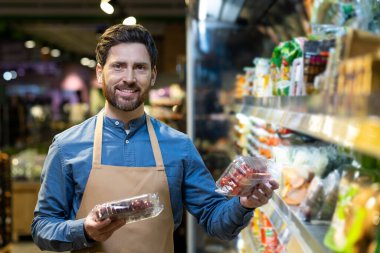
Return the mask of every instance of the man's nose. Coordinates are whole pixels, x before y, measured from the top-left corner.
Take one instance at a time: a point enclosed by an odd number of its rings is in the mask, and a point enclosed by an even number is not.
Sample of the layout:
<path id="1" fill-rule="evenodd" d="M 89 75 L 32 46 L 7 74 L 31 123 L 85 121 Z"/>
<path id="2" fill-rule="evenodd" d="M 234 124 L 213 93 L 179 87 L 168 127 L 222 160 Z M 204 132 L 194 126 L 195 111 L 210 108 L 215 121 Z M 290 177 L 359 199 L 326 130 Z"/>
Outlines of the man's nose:
<path id="1" fill-rule="evenodd" d="M 124 76 L 124 81 L 128 83 L 132 83 L 136 81 L 135 78 L 135 76 L 133 70 L 134 69 L 128 68 L 127 69 Z"/>

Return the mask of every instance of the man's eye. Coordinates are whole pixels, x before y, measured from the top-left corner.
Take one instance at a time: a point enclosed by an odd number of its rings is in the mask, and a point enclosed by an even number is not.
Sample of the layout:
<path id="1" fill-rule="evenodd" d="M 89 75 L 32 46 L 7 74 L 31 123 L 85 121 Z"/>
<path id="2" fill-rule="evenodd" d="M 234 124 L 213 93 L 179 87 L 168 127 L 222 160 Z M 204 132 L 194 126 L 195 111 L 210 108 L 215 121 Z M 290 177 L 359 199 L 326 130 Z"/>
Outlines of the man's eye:
<path id="1" fill-rule="evenodd" d="M 138 65 L 135 67 L 139 70 L 144 70 L 145 68 L 145 66 L 143 65 Z"/>
<path id="2" fill-rule="evenodd" d="M 122 68 L 121 64 L 114 64 L 113 67 L 114 69 L 119 70 Z"/>

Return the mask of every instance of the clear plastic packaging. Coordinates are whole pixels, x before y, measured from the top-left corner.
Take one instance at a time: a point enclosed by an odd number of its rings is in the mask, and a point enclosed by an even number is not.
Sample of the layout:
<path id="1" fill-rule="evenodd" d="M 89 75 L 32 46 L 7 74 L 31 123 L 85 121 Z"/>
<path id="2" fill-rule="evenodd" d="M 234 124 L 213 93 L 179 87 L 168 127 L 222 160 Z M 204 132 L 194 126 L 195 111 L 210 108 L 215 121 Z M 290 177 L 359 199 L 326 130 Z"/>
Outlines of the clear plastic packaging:
<path id="1" fill-rule="evenodd" d="M 217 189 L 215 190 L 219 193 L 229 196 L 247 196 L 251 194 L 255 186 L 260 183 L 267 183 L 271 178 L 277 178 L 273 175 L 277 173 L 275 168 L 275 164 L 271 161 L 263 157 L 259 156 L 240 156 L 230 163 L 230 164 L 226 169 L 221 176 L 216 182 Z"/>
<path id="2" fill-rule="evenodd" d="M 317 176 L 315 176 L 311 182 L 309 188 L 308 188 L 306 197 L 301 203 L 299 207 L 298 213 L 301 218 L 306 221 L 310 221 L 310 220 L 315 218 L 321 207 L 323 203 L 324 199 L 324 186 L 323 182 L 321 178 Z"/>
<path id="3" fill-rule="evenodd" d="M 95 212 L 98 220 L 103 220 L 107 218 L 110 218 L 114 220 L 119 219 L 126 219 L 126 223 L 130 223 L 158 216 L 162 211 L 164 207 L 159 201 L 159 197 L 157 193 L 148 193 L 150 194 L 145 194 L 126 199 L 104 203 L 96 206 L 93 211 Z"/>

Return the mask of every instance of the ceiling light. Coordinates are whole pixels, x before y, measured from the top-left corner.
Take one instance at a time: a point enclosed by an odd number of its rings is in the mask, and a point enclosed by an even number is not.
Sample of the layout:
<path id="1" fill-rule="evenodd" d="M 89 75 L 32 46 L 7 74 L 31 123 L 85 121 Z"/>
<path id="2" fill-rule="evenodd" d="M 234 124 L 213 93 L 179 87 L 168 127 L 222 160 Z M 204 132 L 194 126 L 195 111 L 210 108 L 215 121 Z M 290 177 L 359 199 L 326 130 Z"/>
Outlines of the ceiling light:
<path id="1" fill-rule="evenodd" d="M 50 52 L 50 48 L 48 47 L 42 47 L 41 49 L 41 53 L 45 55 L 49 54 Z"/>
<path id="2" fill-rule="evenodd" d="M 95 68 L 96 66 L 96 61 L 94 60 L 89 60 L 88 65 L 86 65 L 90 68 Z"/>
<path id="3" fill-rule="evenodd" d="M 8 72 L 4 72 L 3 75 L 4 80 L 9 81 L 12 79 L 12 75 L 11 72 L 7 71 Z"/>
<path id="4" fill-rule="evenodd" d="M 129 17 L 125 19 L 124 18 L 123 24 L 126 25 L 135 25 L 137 22 L 136 18 L 132 16 Z"/>
<path id="5" fill-rule="evenodd" d="M 207 9 L 208 5 L 206 0 L 200 0 L 199 3 L 198 16 L 200 21 L 202 21 L 206 20 L 207 16 Z"/>
<path id="6" fill-rule="evenodd" d="M 36 45 L 35 41 L 31 40 L 27 40 L 29 41 L 26 41 L 24 45 L 25 45 L 25 47 L 30 49 L 35 47 Z"/>
<path id="7" fill-rule="evenodd" d="M 56 58 L 60 56 L 61 54 L 60 50 L 58 49 L 53 49 L 53 51 L 52 49 L 50 53 L 51 55 L 51 56 Z"/>
<path id="8" fill-rule="evenodd" d="M 12 79 L 16 79 L 17 77 L 17 72 L 13 70 L 11 72 L 10 70 L 11 76 Z"/>
<path id="9" fill-rule="evenodd" d="M 100 7 L 104 12 L 108 14 L 112 14 L 114 12 L 114 8 L 110 3 L 109 4 L 110 0 L 101 0 Z"/>
<path id="10" fill-rule="evenodd" d="M 88 66 L 90 61 L 91 60 L 86 57 L 85 57 L 81 59 L 80 62 L 83 66 Z"/>

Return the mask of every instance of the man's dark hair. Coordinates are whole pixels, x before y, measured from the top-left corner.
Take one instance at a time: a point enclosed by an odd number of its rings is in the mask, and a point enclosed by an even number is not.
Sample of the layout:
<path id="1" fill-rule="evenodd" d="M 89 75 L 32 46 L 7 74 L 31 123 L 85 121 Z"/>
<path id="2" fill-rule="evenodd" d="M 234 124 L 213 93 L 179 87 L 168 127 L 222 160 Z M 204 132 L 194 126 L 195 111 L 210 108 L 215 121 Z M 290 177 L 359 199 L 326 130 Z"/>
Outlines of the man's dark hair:
<path id="1" fill-rule="evenodd" d="M 141 43 L 145 45 L 148 52 L 150 56 L 151 64 L 152 69 L 156 65 L 157 61 L 158 53 L 155 43 L 152 36 L 148 30 L 141 25 L 128 25 L 118 24 L 108 28 L 100 37 L 95 51 L 96 53 L 96 59 L 98 63 L 103 67 L 107 59 L 110 48 L 116 45 L 123 43 Z"/>

